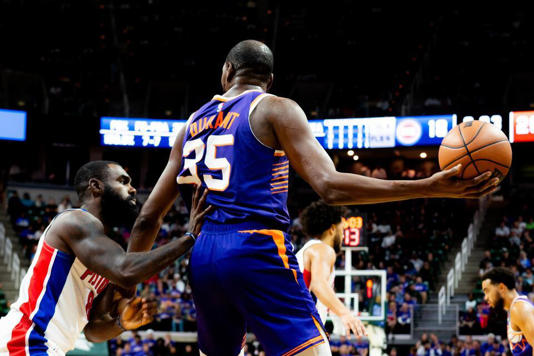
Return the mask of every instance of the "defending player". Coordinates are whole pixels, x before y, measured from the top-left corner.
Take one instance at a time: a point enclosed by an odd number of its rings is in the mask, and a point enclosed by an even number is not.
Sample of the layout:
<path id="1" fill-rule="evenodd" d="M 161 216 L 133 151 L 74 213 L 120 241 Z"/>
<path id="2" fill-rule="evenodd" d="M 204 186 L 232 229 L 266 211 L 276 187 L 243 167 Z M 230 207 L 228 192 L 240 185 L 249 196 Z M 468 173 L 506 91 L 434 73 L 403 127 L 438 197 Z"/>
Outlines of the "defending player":
<path id="1" fill-rule="evenodd" d="M 109 282 L 125 288 L 130 288 L 150 277 L 173 262 L 194 244 L 194 235 L 199 233 L 203 217 L 209 210 L 200 210 L 206 196 L 195 193 L 188 234 L 150 252 L 138 253 L 127 253 L 115 242 L 106 235 L 115 224 L 132 224 L 137 214 L 136 201 L 136 191 L 130 184 L 131 179 L 121 166 L 113 162 L 95 161 L 86 164 L 80 168 L 75 177 L 76 190 L 82 205 L 81 209 L 71 209 L 55 217 L 41 237 L 35 257 L 22 283 L 18 300 L 12 305 L 9 314 L 0 320 L 0 355 L 63 355 L 74 347 L 75 342 L 82 329 L 89 341 L 100 342 L 113 338 L 127 329 L 134 329 L 150 322 L 156 310 L 156 304 L 137 298 L 117 300 L 117 295 L 111 287 L 106 288 Z M 144 236 L 145 239 L 154 239 L 154 236 Z"/>
<path id="2" fill-rule="evenodd" d="M 515 278 L 513 273 L 508 269 L 501 267 L 497 267 L 485 273 L 482 277 L 482 288 L 485 295 L 484 298 L 492 308 L 503 308 L 508 312 L 507 327 L 507 337 L 510 344 L 511 351 L 514 356 L 532 356 L 533 352 L 532 345 L 534 345 L 534 305 L 527 297 L 518 293 L 515 288 Z"/>
<path id="3" fill-rule="evenodd" d="M 209 355 L 238 355 L 247 326 L 255 333 L 268 355 L 292 355 L 302 353 L 331 354 L 313 301 L 304 283 L 286 231 L 290 220 L 286 205 L 288 188 L 289 163 L 328 204 L 367 204 L 426 197 L 478 197 L 493 191 L 498 180 L 489 180 L 490 172 L 471 180 L 459 181 L 454 179 L 459 167 L 438 173 L 429 178 L 416 181 L 390 181 L 337 172 L 332 161 L 313 135 L 303 112 L 294 101 L 265 93 L 273 83 L 273 57 L 269 48 L 260 42 L 249 40 L 239 43 L 230 50 L 222 69 L 221 82 L 224 94 L 215 96 L 190 116 L 185 126 L 178 133 L 166 167 L 141 212 L 133 231 L 136 236 L 130 240 L 129 251 L 144 251 L 150 249 L 154 239 L 141 237 L 156 235 L 149 232 L 159 228 L 159 223 L 181 190 L 185 201 L 189 199 L 194 184 L 209 188 L 207 202 L 215 208 L 207 216 L 201 235 L 192 252 L 190 263 L 193 294 L 197 311 L 199 346 L 202 352 Z"/>
<path id="4" fill-rule="evenodd" d="M 366 335 L 365 327 L 336 296 L 333 288 L 334 278 L 334 266 L 337 254 L 341 249 L 343 238 L 343 209 L 335 206 L 329 206 L 320 200 L 308 206 L 300 215 L 300 220 L 304 233 L 312 238 L 295 254 L 305 282 L 311 293 L 313 298 L 317 300 L 316 305 L 323 324 L 326 320 L 327 311 L 330 310 L 339 317 L 343 324 L 348 338 L 351 331 L 356 335 Z"/>

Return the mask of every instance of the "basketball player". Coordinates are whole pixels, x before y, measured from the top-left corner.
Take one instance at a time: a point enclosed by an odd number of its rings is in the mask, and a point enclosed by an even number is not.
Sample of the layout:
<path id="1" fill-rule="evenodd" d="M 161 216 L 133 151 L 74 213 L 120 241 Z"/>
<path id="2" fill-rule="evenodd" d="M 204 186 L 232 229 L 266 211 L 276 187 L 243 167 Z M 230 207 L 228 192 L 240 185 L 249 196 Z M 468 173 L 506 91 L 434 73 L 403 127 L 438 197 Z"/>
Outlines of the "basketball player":
<path id="1" fill-rule="evenodd" d="M 300 215 L 300 222 L 306 235 L 313 237 L 295 254 L 306 285 L 312 294 L 312 298 L 316 300 L 316 306 L 323 325 L 326 320 L 327 311 L 330 310 L 339 317 L 343 324 L 348 338 L 351 331 L 356 335 L 367 335 L 364 326 L 336 296 L 333 288 L 334 278 L 334 266 L 337 254 L 341 249 L 343 237 L 343 209 L 335 206 L 329 206 L 320 200 L 308 206 Z"/>
<path id="2" fill-rule="evenodd" d="M 152 247 L 154 232 L 181 190 L 184 200 L 188 203 L 194 184 L 209 188 L 207 202 L 215 208 L 208 214 L 190 260 L 193 295 L 197 310 L 199 348 L 206 355 L 238 355 L 248 325 L 263 345 L 267 355 L 330 354 L 328 344 L 314 303 L 303 280 L 286 231 L 290 220 L 286 205 L 288 189 L 289 163 L 328 204 L 367 204 L 426 197 L 474 198 L 492 192 L 498 180 L 489 180 L 490 172 L 471 180 L 459 181 L 453 178 L 459 171 L 459 167 L 440 172 L 429 178 L 416 181 L 390 181 L 337 172 L 332 161 L 313 135 L 304 113 L 294 101 L 266 93 L 273 83 L 273 56 L 270 49 L 259 41 L 247 40 L 239 43 L 231 49 L 222 68 L 221 82 L 224 94 L 215 96 L 191 115 L 186 124 L 178 133 L 166 167 L 142 210 L 133 230 L 134 235 L 129 244 L 129 251 L 146 251 Z"/>
<path id="3" fill-rule="evenodd" d="M 150 252 L 140 253 L 127 253 L 106 234 L 117 224 L 132 224 L 137 214 L 136 201 L 136 190 L 130 185 L 131 179 L 122 167 L 114 162 L 94 161 L 86 164 L 80 168 L 75 177 L 75 186 L 82 205 L 80 209 L 70 209 L 55 217 L 41 237 L 35 257 L 21 284 L 19 298 L 12 306 L 8 315 L 0 320 L 0 355 L 63 355 L 74 347 L 75 342 L 82 329 L 89 341 L 100 342 L 113 338 L 127 329 L 134 329 L 150 322 L 156 310 L 156 304 L 138 298 L 117 300 L 117 296 L 113 289 L 105 287 L 110 282 L 124 288 L 130 288 L 145 280 L 172 263 L 192 246 L 199 231 L 203 217 L 209 210 L 200 210 L 206 195 L 201 198 L 197 190 L 194 198 L 189 231 L 186 235 Z M 143 238 L 154 240 L 152 236 Z"/>
<path id="4" fill-rule="evenodd" d="M 534 304 L 524 295 L 520 295 L 515 288 L 515 276 L 509 269 L 501 267 L 496 267 L 485 273 L 482 277 L 482 288 L 485 295 L 484 298 L 492 308 L 503 308 L 508 312 L 507 327 L 507 337 L 510 344 L 511 351 L 514 356 L 533 356 L 534 334 Z"/>

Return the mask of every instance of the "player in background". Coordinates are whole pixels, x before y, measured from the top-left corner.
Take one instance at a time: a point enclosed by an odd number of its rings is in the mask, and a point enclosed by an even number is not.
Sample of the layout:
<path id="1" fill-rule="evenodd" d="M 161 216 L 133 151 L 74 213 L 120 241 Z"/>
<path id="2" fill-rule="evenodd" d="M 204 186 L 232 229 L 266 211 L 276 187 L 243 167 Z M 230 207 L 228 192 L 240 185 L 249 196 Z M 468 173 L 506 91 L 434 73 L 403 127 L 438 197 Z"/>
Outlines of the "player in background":
<path id="1" fill-rule="evenodd" d="M 42 235 L 35 256 L 21 285 L 18 300 L 12 305 L 8 315 L 0 320 L 0 355 L 63 355 L 74 347 L 75 342 L 82 330 L 89 341 L 101 342 L 117 336 L 125 330 L 135 329 L 150 322 L 157 308 L 154 302 L 138 298 L 122 298 L 109 283 L 128 289 L 147 279 L 172 263 L 192 246 L 199 231 L 204 216 L 210 209 L 201 209 L 206 196 L 196 191 L 191 212 L 191 218 L 186 235 L 150 252 L 136 253 L 127 253 L 107 235 L 115 225 L 131 226 L 137 215 L 136 190 L 130 184 L 131 178 L 119 164 L 106 161 L 94 161 L 86 164 L 79 169 L 75 177 L 75 185 L 81 204 L 81 209 L 70 209 L 56 216 Z M 156 236 L 143 236 L 153 240 Z"/>
<path id="2" fill-rule="evenodd" d="M 306 285 L 312 294 L 312 298 L 317 301 L 316 306 L 323 324 L 325 323 L 328 309 L 339 317 L 343 324 L 348 338 L 351 331 L 356 335 L 366 335 L 365 327 L 337 297 L 333 288 L 334 280 L 334 267 L 337 255 L 341 250 L 343 238 L 343 223 L 342 219 L 344 211 L 343 207 L 330 206 L 322 201 L 317 201 L 306 207 L 300 216 L 300 223 L 305 234 L 312 238 L 295 254 Z"/>
<path id="3" fill-rule="evenodd" d="M 331 352 L 323 330 L 315 324 L 317 311 L 303 280 L 286 232 L 290 221 L 287 204 L 289 165 L 313 188 L 326 203 L 334 205 L 367 204 L 431 197 L 476 198 L 494 191 L 498 182 L 489 172 L 470 180 L 458 180 L 459 166 L 440 172 L 426 179 L 407 181 L 384 180 L 338 172 L 329 156 L 314 137 L 305 114 L 295 101 L 266 93 L 273 83 L 273 54 L 262 42 L 247 40 L 238 43 L 230 50 L 222 67 L 221 83 L 224 94 L 215 96 L 191 115 L 177 135 L 166 166 L 143 208 L 133 230 L 133 235 L 129 242 L 128 251 L 146 251 L 151 249 L 162 219 L 181 191 L 184 199 L 189 204 L 192 187 L 199 184 L 209 189 L 207 203 L 213 206 L 213 211 L 208 214 L 190 260 L 192 289 L 198 316 L 199 346 L 202 352 L 211 356 L 239 354 L 247 326 L 255 333 L 269 355 L 294 355 L 308 352 L 327 355 Z"/>
<path id="4" fill-rule="evenodd" d="M 515 288 L 516 283 L 514 274 L 511 270 L 501 267 L 496 267 L 485 273 L 481 278 L 484 298 L 492 308 L 498 309 L 503 308 L 508 312 L 507 325 L 507 337 L 510 344 L 511 353 L 515 356 L 533 356 L 534 334 L 534 306 L 527 296 L 519 294 Z"/>

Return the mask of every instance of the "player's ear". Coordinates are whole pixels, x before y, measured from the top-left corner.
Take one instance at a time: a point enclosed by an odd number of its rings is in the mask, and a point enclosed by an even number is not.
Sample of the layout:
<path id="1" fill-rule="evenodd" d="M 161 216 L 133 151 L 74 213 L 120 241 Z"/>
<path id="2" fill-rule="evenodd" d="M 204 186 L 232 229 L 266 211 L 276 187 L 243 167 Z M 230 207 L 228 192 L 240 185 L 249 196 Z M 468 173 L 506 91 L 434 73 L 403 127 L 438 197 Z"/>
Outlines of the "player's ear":
<path id="1" fill-rule="evenodd" d="M 226 70 L 226 80 L 228 83 L 231 82 L 234 77 L 236 73 L 236 71 L 232 63 L 230 62 L 225 62 Z"/>
<path id="2" fill-rule="evenodd" d="M 102 195 L 104 190 L 104 186 L 103 182 L 96 178 L 91 178 L 88 185 L 90 190 L 93 195 L 97 195 L 98 196 Z"/>
<path id="3" fill-rule="evenodd" d="M 268 92 L 272 86 L 274 78 L 274 74 L 272 73 L 271 72 L 270 76 L 269 80 L 268 80 L 266 88 Z"/>

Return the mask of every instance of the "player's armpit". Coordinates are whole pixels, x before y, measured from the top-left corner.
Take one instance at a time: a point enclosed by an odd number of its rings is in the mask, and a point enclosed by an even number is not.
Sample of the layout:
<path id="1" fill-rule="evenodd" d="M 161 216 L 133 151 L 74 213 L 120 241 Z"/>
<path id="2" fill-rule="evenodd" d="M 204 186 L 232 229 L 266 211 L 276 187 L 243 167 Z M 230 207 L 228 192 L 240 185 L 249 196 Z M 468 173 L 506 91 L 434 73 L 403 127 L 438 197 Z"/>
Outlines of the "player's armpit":
<path id="1" fill-rule="evenodd" d="M 534 307 L 530 303 L 524 302 L 517 302 L 512 305 L 510 312 L 510 318 L 511 322 L 519 328 L 523 333 L 530 345 L 534 345 Z"/>
<path id="2" fill-rule="evenodd" d="M 147 200 L 143 205 L 139 215 L 135 222 L 129 241 L 128 248 L 128 252 L 136 252 L 147 251 L 151 249 L 158 232 L 165 216 L 179 195 L 178 185 L 176 181 L 180 169 L 182 156 L 182 144 L 185 133 L 185 125 L 179 132 L 177 136 L 167 164 L 164 170 Z"/>

